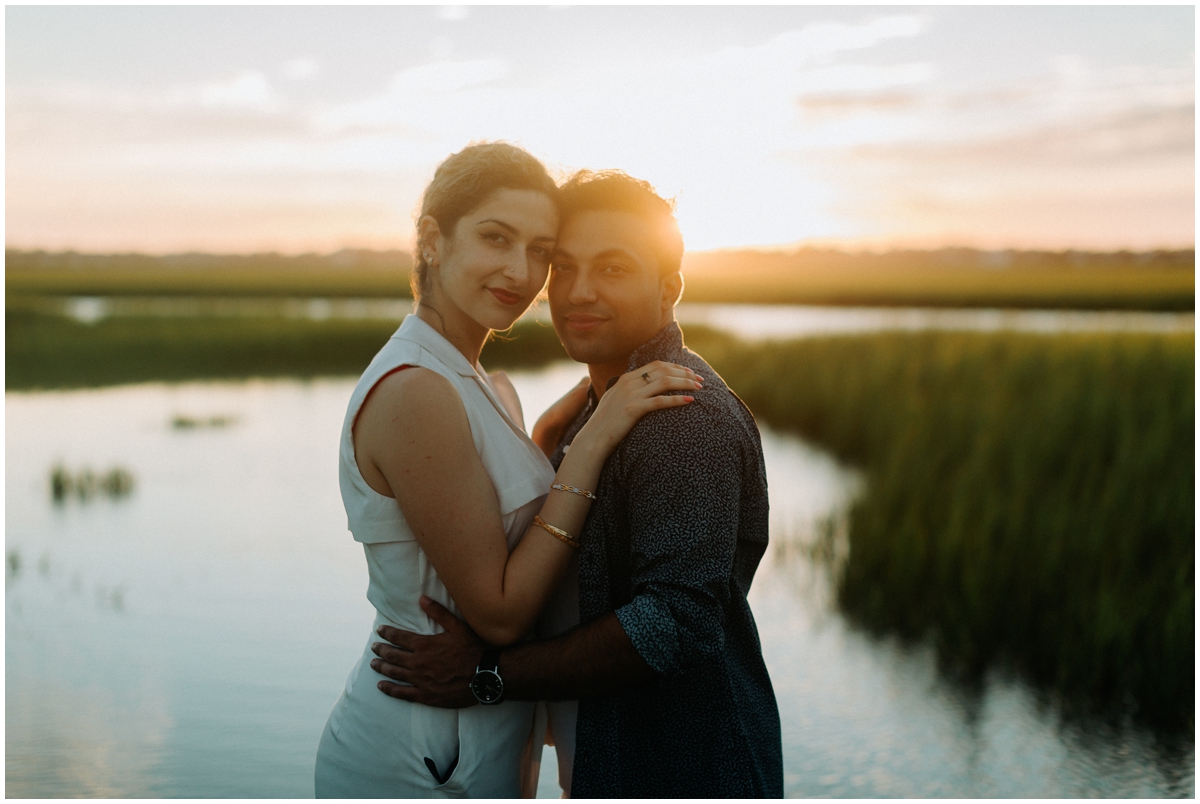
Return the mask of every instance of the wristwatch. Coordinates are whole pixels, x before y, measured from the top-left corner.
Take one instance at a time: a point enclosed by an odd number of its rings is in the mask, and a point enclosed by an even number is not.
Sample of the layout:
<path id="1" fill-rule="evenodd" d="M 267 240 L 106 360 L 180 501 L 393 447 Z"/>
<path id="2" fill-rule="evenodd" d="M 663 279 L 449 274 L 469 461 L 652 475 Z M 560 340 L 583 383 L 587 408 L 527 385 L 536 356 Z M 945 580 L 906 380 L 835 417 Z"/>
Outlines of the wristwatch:
<path id="1" fill-rule="evenodd" d="M 496 648 L 488 648 L 484 653 L 477 667 L 469 686 L 476 699 L 483 705 L 494 705 L 502 702 L 504 694 L 504 683 L 498 672 L 500 649 Z"/>

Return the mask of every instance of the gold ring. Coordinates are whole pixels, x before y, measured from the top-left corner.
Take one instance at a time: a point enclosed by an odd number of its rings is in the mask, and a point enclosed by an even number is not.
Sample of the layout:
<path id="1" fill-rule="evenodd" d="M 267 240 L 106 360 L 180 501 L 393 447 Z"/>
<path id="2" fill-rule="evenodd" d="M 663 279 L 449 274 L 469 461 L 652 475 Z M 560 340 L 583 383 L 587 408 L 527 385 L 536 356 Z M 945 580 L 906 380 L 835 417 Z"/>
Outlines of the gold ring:
<path id="1" fill-rule="evenodd" d="M 648 372 L 644 372 L 641 376 L 647 383 L 651 382 Z"/>

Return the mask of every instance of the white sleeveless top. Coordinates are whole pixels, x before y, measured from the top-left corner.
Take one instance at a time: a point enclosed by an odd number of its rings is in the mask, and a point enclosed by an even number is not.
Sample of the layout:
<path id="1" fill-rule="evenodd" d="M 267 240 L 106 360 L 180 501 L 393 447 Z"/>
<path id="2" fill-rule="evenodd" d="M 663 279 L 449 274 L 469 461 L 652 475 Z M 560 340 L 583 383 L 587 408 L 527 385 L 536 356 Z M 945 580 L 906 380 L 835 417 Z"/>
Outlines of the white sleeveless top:
<path id="1" fill-rule="evenodd" d="M 315 780 L 317 797 L 509 797 L 533 793 L 547 716 L 543 705 L 518 701 L 454 710 L 432 708 L 387 697 L 374 687 L 383 677 L 370 668 L 371 644 L 379 639 L 372 630 L 365 648 L 329 718 L 318 749 Z M 433 634 L 443 630 L 420 609 L 419 597 L 426 594 L 460 617 L 461 613 L 412 533 L 396 500 L 373 490 L 363 478 L 354 455 L 352 426 L 369 392 L 385 375 L 401 366 L 419 366 L 436 372 L 454 385 L 463 401 L 477 452 L 495 488 L 509 551 L 519 542 L 548 493 L 555 474 L 545 456 L 507 412 L 481 368 L 472 365 L 443 336 L 415 315 L 409 315 L 367 368 L 351 396 L 341 435 L 339 479 L 350 532 L 363 545 L 369 569 L 368 598 L 377 611 L 375 626 L 386 623 L 411 632 Z M 443 775 L 454 767 L 446 780 L 435 779 L 425 764 L 427 756 Z"/>
<path id="2" fill-rule="evenodd" d="M 543 452 L 510 417 L 481 368 L 473 367 L 451 343 L 416 315 L 409 315 L 367 368 L 351 396 L 341 435 L 339 480 L 349 528 L 355 540 L 364 544 L 370 575 L 367 597 L 382 615 L 405 630 L 436 634 L 435 626 L 418 606 L 419 595 L 428 595 L 461 616 L 415 538 L 394 498 L 377 493 L 361 476 L 354 453 L 352 426 L 368 393 L 382 377 L 402 365 L 419 366 L 436 372 L 454 384 L 464 404 L 476 450 L 495 488 L 510 552 L 514 549 L 540 509 L 555 474 Z"/>

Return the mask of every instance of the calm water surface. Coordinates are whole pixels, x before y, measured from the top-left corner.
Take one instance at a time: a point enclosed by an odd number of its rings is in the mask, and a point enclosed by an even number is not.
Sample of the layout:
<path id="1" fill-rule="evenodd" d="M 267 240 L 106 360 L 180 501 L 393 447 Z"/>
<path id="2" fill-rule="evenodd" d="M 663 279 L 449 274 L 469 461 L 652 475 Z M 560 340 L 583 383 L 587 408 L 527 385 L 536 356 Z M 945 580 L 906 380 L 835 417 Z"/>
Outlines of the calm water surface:
<path id="1" fill-rule="evenodd" d="M 711 304 L 682 304 L 677 309 L 680 322 L 710 325 L 749 339 L 762 339 L 888 331 L 951 330 L 983 331 L 1070 332 L 1116 331 L 1194 332 L 1194 313 L 1111 311 L 847 307 L 795 305 Z M 40 307 L 47 312 L 65 314 L 85 322 L 121 315 L 193 316 L 280 316 L 312 320 L 336 318 L 400 320 L 412 310 L 411 299 L 241 298 L 199 297 L 77 297 L 43 300 Z M 525 318 L 549 321 L 548 307 L 544 302 L 527 311 Z"/>
<path id="2" fill-rule="evenodd" d="M 6 394 L 6 793 L 14 797 L 309 797 L 318 735 L 372 622 L 361 550 L 348 535 L 337 489 L 337 437 L 353 380 L 138 385 L 103 390 Z M 1194 747 L 1164 748 L 1145 732 L 1060 725 L 1021 684 L 996 678 L 974 697 L 938 679 L 930 654 L 863 637 L 829 607 L 823 575 L 809 564 L 803 547 L 858 489 L 857 476 L 797 439 L 769 432 L 763 435 L 773 510 L 772 546 L 750 592 L 784 723 L 785 785 L 789 796 L 1194 796 Z M 126 467 L 136 478 L 129 497 L 51 502 L 49 472 L 58 463 L 71 470 Z M 514 377 L 528 411 L 539 411 L 583 374 L 577 366 L 558 366 Z M 176 417 L 232 419 L 222 427 L 173 428 Z M 553 761 L 544 762 L 541 794 L 554 796 Z"/>

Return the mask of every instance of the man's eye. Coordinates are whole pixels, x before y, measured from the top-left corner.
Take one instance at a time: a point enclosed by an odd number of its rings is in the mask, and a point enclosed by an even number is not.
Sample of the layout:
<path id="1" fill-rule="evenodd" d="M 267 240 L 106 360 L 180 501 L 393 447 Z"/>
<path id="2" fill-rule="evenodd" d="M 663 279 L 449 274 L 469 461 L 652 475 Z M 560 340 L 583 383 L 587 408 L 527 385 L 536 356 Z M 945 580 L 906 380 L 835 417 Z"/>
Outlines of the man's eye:
<path id="1" fill-rule="evenodd" d="M 571 270 L 572 266 L 570 264 L 558 263 L 552 263 L 551 268 L 552 272 L 557 273 L 562 273 Z"/>
<path id="2" fill-rule="evenodd" d="M 607 274 L 614 274 L 624 272 L 625 268 L 623 265 L 615 263 L 604 265 L 601 270 Z"/>

